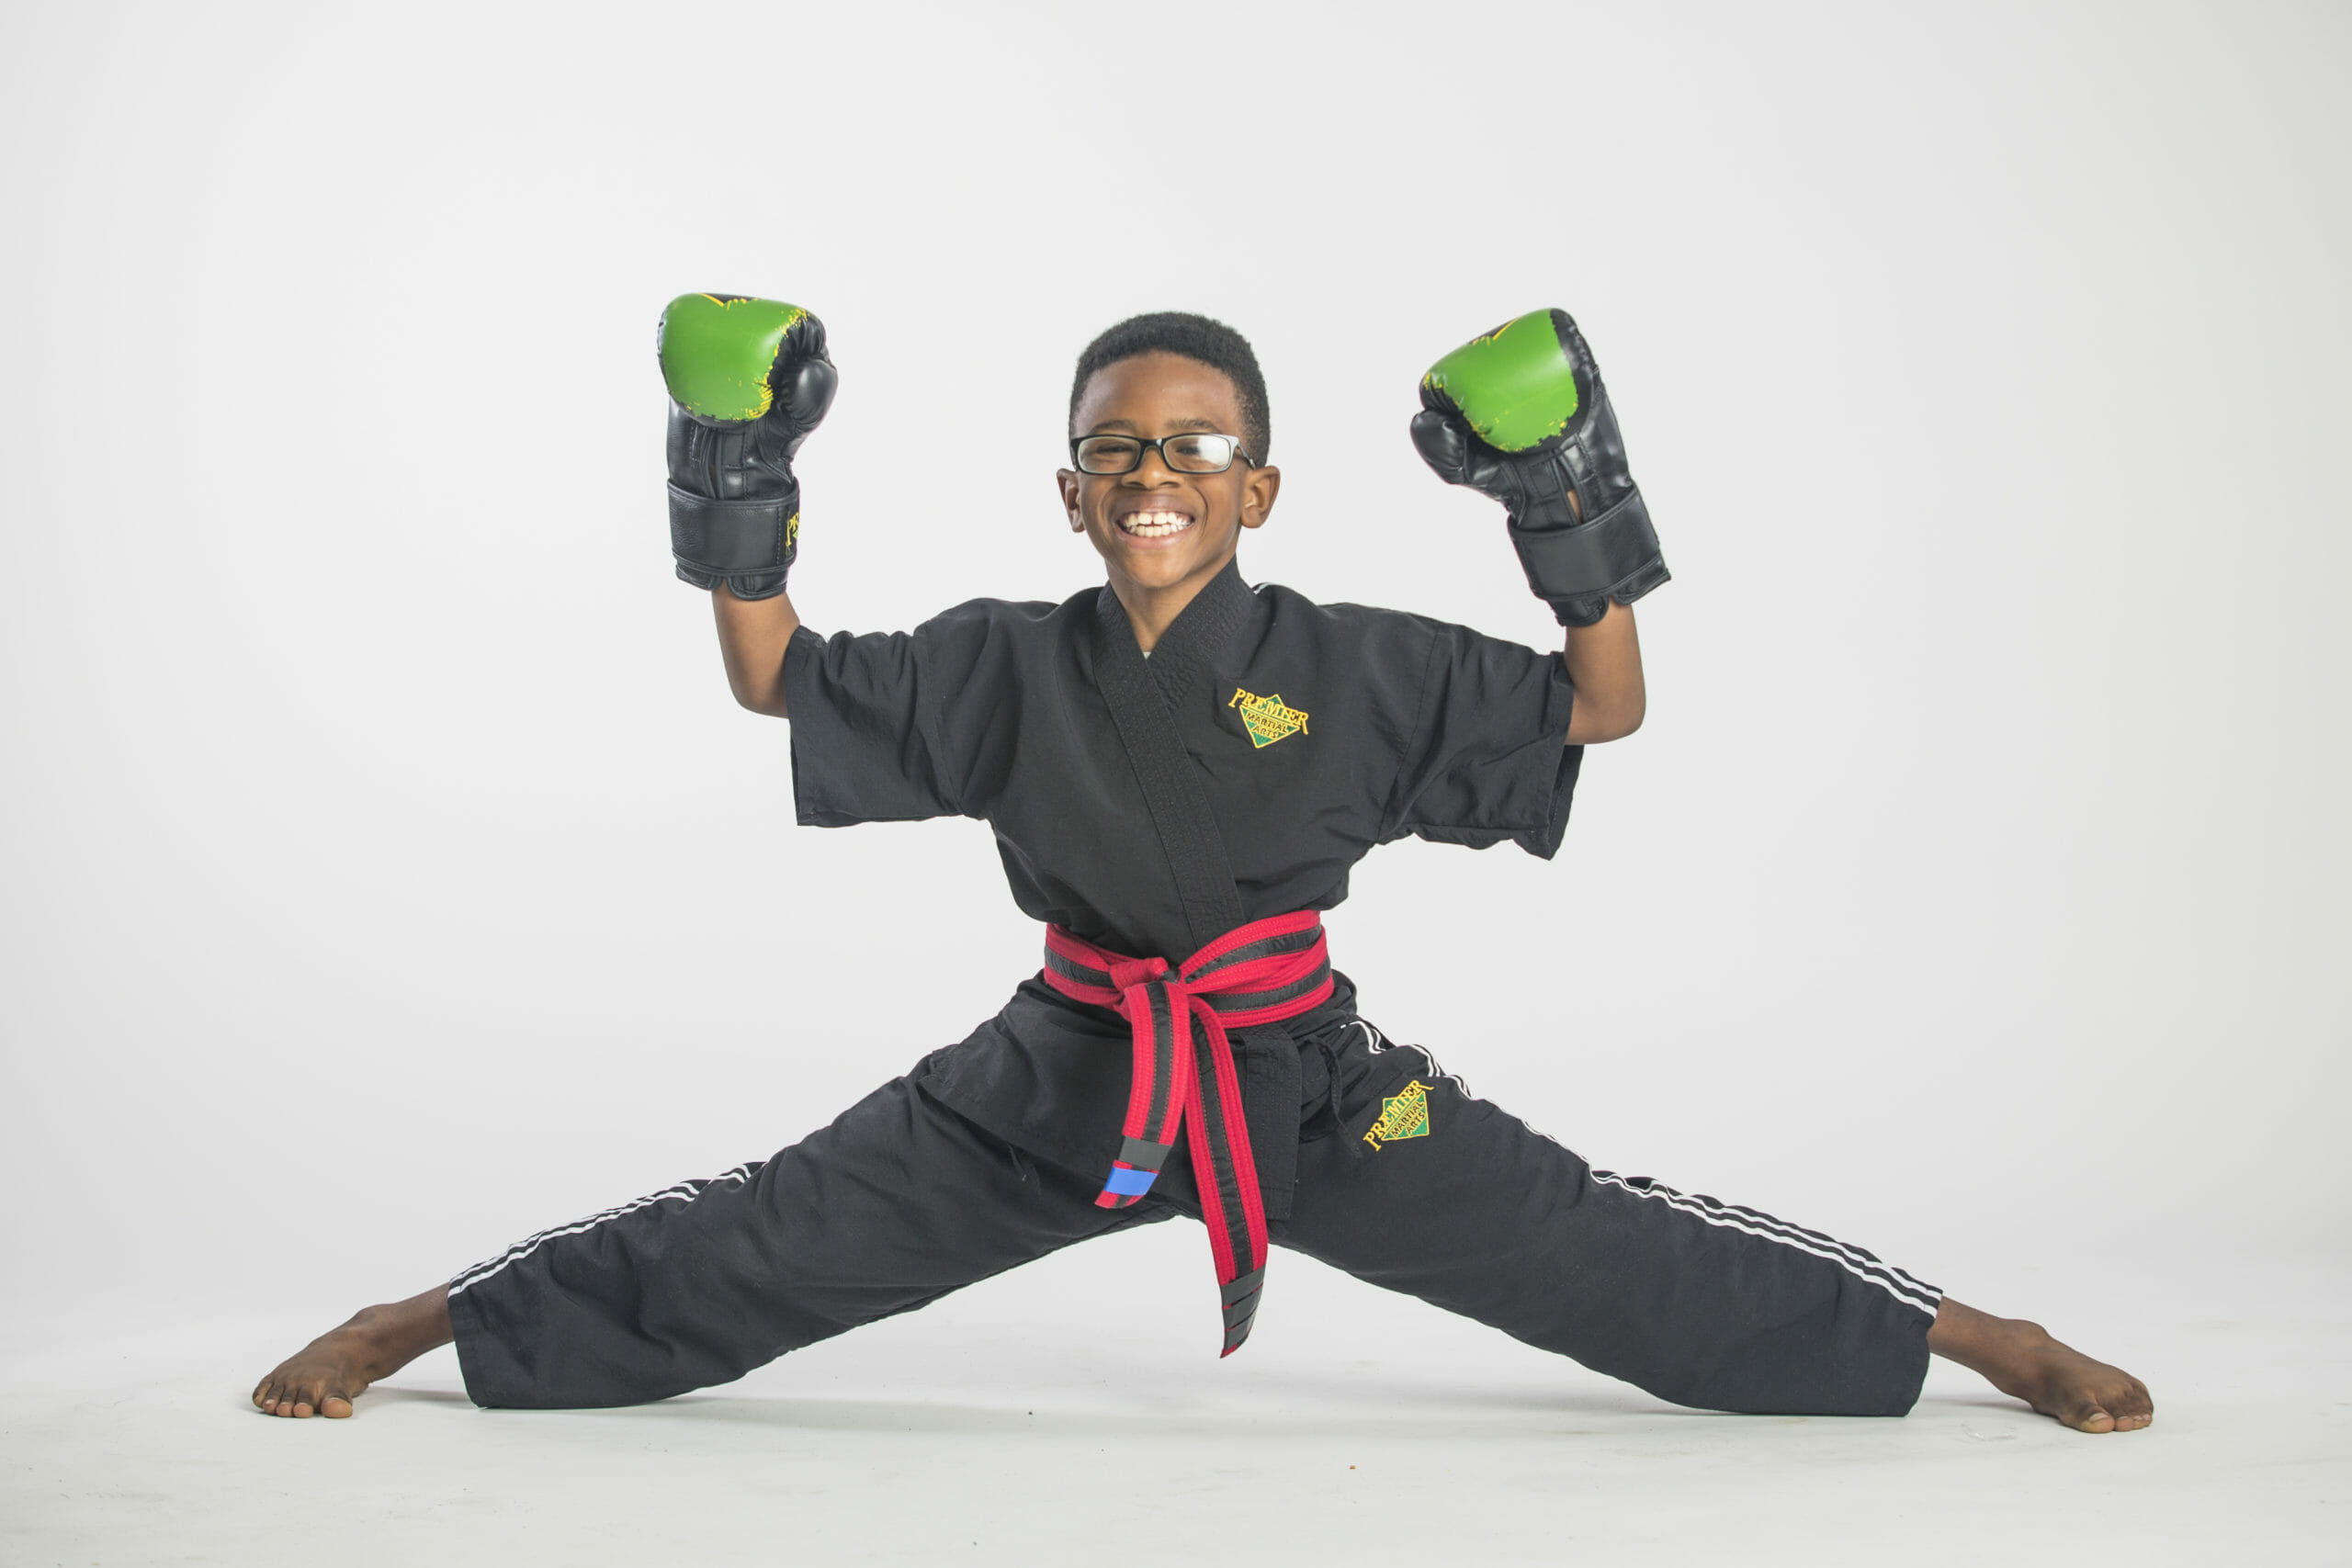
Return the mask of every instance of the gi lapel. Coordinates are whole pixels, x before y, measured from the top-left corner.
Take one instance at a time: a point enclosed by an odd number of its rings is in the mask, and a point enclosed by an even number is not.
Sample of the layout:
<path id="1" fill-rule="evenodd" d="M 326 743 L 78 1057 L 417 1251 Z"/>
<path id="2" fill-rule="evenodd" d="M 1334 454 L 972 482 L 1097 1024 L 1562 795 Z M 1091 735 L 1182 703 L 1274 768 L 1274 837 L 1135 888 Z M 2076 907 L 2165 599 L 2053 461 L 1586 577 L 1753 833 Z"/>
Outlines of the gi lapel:
<path id="1" fill-rule="evenodd" d="M 1225 847 L 1193 760 L 1185 750 L 1167 691 L 1137 645 L 1124 607 L 1106 585 L 1098 601 L 1098 627 L 1102 634 L 1097 671 L 1101 688 L 1142 792 L 1172 874 L 1187 923 L 1191 950 L 1196 950 L 1243 922 L 1244 916 Z M 1188 606 L 1162 643 L 1164 653 L 1180 659 L 1202 639 L 1190 621 L 1197 610 L 1218 611 L 1223 574 Z M 1184 669 L 1169 669 L 1179 700 L 1192 660 L 1183 660 Z M 1229 613 L 1216 617 L 1228 632 L 1235 617 Z"/>

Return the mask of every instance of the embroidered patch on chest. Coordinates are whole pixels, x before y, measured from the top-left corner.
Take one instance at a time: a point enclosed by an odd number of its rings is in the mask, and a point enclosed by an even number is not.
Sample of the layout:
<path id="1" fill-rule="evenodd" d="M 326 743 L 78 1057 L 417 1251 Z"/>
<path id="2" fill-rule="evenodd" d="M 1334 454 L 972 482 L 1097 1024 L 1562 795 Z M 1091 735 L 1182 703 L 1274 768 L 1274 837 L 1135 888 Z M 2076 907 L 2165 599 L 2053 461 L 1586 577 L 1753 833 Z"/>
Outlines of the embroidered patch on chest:
<path id="1" fill-rule="evenodd" d="M 1280 694 L 1263 697 L 1238 688 L 1227 705 L 1238 709 L 1254 747 L 1261 749 L 1295 733 L 1306 733 L 1309 716 L 1306 712 L 1285 705 Z"/>
<path id="2" fill-rule="evenodd" d="M 1388 1142 L 1428 1135 L 1430 1132 L 1430 1108 L 1427 1087 L 1417 1079 L 1408 1083 L 1399 1095 L 1384 1098 L 1382 1115 L 1363 1135 L 1363 1141 L 1376 1150 Z"/>

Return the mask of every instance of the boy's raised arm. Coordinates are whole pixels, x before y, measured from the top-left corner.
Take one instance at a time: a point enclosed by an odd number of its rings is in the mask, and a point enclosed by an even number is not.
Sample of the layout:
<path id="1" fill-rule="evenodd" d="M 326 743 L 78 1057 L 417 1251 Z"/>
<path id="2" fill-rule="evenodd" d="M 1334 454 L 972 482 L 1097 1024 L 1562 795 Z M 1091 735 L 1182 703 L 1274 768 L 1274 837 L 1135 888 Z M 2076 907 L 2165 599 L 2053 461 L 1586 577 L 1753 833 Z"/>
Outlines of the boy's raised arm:
<path id="1" fill-rule="evenodd" d="M 799 621 L 784 586 L 797 551 L 800 495 L 791 459 L 830 407 L 838 378 L 826 352 L 823 326 L 810 311 L 778 301 L 729 295 L 692 294 L 676 298 L 663 312 L 657 351 L 671 400 L 668 439 L 669 505 L 673 556 L 680 579 L 710 591 L 729 684 L 739 704 L 757 713 L 786 716 L 783 674 L 785 653 Z"/>
<path id="2" fill-rule="evenodd" d="M 1425 461 L 1447 482 L 1472 487 L 1501 502 L 1532 592 L 1550 604 L 1566 631 L 1564 653 L 1577 696 L 1566 741 L 1579 744 L 1620 739 L 1640 727 L 1646 697 L 1631 604 L 1668 577 L 1641 493 L 1630 476 L 1615 415 L 1589 347 L 1566 312 L 1544 309 L 1516 318 L 1441 358 L 1423 377 L 1411 437 Z"/>

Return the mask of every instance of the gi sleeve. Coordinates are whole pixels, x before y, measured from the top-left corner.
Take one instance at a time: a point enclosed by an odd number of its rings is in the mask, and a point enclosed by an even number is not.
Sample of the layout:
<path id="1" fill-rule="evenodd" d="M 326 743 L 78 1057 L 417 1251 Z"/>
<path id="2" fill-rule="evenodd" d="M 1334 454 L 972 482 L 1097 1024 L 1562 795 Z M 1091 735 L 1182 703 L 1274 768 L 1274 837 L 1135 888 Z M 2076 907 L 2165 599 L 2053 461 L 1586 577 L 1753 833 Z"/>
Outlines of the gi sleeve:
<path id="1" fill-rule="evenodd" d="M 1562 841 L 1584 748 L 1564 745 L 1574 698 L 1564 659 L 1456 626 L 1437 625 L 1424 668 L 1419 704 L 1388 810 L 1384 841 L 1411 834 L 1431 841 L 1483 849 L 1506 840 L 1542 858 L 1551 859 Z"/>
<path id="2" fill-rule="evenodd" d="M 793 635 L 784 669 L 797 818 L 800 825 L 831 827 L 966 814 L 964 796 L 976 748 L 970 727 L 956 721 L 967 689 L 989 677 L 988 617 L 978 604 L 949 612 L 907 633 L 821 636 L 804 626 Z"/>

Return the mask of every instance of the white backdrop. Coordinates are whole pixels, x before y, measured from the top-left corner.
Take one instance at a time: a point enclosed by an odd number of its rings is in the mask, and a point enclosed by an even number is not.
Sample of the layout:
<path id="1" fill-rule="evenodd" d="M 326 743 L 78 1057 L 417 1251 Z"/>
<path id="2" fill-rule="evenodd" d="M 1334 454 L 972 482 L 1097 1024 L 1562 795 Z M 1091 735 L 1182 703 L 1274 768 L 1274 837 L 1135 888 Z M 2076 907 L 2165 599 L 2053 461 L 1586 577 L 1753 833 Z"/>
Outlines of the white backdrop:
<path id="1" fill-rule="evenodd" d="M 1371 1016 L 1601 1163 L 1738 1198 L 1855 1237 L 1954 1289 L 1997 1265 L 2151 1271 L 2339 1235 L 2346 1010 L 2347 382 L 2352 26 L 2339 7 L 1542 6 L 1082 7 L 12 7 L 0 21 L 4 722 L 0 1147 L 10 1314 L 201 1301 L 331 1314 L 424 1284 L 522 1232 L 781 1145 L 991 1010 L 1036 957 L 978 824 L 793 829 L 784 727 L 732 707 L 699 595 L 669 578 L 652 322 L 666 298 L 695 288 L 780 294 L 826 319 L 843 391 L 802 462 L 808 520 L 795 599 L 820 629 L 899 627 L 970 595 L 1062 598 L 1097 571 L 1052 501 L 1069 363 L 1089 335 L 1136 310 L 1201 309 L 1250 334 L 1269 371 L 1283 505 L 1243 556 L 1250 576 L 1548 640 L 1488 504 L 1428 477 L 1403 435 L 1419 368 L 1473 332 L 1544 303 L 1575 310 L 1604 365 L 1677 581 L 1641 605 L 1652 715 L 1640 736 L 1594 751 L 1559 861 L 1402 845 L 1372 859 L 1330 928 Z M 1466 969 L 1494 948 L 1522 955 L 1523 986 Z"/>

